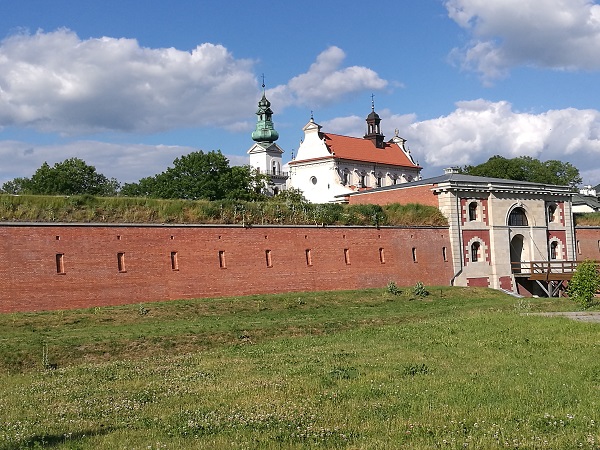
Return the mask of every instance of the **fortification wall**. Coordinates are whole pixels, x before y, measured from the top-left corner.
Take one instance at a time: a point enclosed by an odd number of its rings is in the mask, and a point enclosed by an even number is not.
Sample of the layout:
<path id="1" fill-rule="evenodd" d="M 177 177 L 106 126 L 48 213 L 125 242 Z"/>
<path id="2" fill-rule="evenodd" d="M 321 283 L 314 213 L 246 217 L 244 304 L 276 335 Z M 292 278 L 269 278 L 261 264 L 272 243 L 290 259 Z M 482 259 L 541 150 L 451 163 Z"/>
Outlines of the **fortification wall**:
<path id="1" fill-rule="evenodd" d="M 600 261 L 600 227 L 575 227 L 576 245 L 576 252 L 577 260 L 583 260 L 588 259 Z"/>
<path id="2" fill-rule="evenodd" d="M 447 228 L 303 227 L 267 227 L 209 226 L 2 224 L 0 230 L 0 312 L 32 311 L 80 308 L 177 299 L 298 291 L 332 290 L 382 287 L 392 280 L 400 286 L 413 286 L 418 280 L 430 285 L 448 285 L 453 275 L 452 260 Z"/>

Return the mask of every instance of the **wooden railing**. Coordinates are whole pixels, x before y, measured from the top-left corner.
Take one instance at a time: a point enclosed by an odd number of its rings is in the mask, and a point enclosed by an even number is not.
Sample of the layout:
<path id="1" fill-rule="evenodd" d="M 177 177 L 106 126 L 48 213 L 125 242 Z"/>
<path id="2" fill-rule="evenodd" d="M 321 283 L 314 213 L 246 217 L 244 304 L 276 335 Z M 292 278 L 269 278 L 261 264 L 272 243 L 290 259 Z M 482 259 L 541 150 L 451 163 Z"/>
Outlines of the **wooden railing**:
<path id="1" fill-rule="evenodd" d="M 518 262 L 511 262 L 512 273 L 517 276 L 527 277 L 532 280 L 567 280 L 571 279 L 576 269 L 579 262 L 577 261 L 563 261 L 554 260 L 550 261 L 540 261 Z"/>

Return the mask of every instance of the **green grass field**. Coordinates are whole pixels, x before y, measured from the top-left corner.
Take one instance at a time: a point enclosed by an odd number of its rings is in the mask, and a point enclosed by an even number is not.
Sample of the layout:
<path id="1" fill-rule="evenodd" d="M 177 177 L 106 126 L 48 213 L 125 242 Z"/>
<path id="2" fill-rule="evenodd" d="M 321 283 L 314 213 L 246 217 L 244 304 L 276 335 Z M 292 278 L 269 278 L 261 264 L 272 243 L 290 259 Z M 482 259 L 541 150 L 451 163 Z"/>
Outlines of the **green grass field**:
<path id="1" fill-rule="evenodd" d="M 145 304 L 74 311 L 0 315 L 0 448 L 107 449 L 227 449 L 332 448 L 365 449 L 496 448 L 543 449 L 600 448 L 600 324 L 576 322 L 569 319 L 523 315 L 527 312 L 573 310 L 575 304 L 563 299 L 517 299 L 488 289 L 430 288 L 430 296 L 417 299 L 408 288 L 396 296 L 384 290 L 293 294 Z"/>

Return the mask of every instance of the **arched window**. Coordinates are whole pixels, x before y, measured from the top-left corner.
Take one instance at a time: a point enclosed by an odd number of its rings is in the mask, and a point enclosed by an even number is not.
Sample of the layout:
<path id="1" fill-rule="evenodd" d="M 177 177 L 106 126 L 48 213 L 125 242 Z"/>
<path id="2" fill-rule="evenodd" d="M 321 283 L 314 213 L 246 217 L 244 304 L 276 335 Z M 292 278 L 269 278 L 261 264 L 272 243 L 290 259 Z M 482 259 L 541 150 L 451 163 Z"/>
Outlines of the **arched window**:
<path id="1" fill-rule="evenodd" d="M 523 208 L 517 207 L 512 210 L 509 216 L 508 223 L 509 226 L 528 226 L 528 220 L 525 212 Z"/>
<path id="2" fill-rule="evenodd" d="M 479 259 L 480 243 L 476 241 L 477 242 L 473 242 L 471 246 L 471 262 L 477 262 Z"/>
<path id="3" fill-rule="evenodd" d="M 349 173 L 346 171 L 345 170 L 342 174 L 342 184 L 345 186 L 349 184 Z"/>
<path id="4" fill-rule="evenodd" d="M 478 206 L 477 202 L 474 202 L 474 201 L 469 204 L 469 221 L 476 221 L 477 219 L 477 210 Z"/>
<path id="5" fill-rule="evenodd" d="M 552 241 L 550 247 L 550 258 L 551 260 L 555 260 L 559 258 L 557 258 L 558 242 L 556 241 Z"/>
<path id="6" fill-rule="evenodd" d="M 556 204 L 550 204 L 548 207 L 548 223 L 555 222 L 556 218 L 556 211 L 557 207 Z"/>

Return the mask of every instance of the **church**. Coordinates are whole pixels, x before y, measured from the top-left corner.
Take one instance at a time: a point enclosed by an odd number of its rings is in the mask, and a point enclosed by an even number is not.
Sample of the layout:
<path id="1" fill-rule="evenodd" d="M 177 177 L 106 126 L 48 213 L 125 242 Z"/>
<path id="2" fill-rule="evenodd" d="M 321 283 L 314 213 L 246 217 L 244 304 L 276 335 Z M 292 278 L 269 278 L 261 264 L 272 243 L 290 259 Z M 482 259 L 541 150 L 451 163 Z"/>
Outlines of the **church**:
<path id="1" fill-rule="evenodd" d="M 397 131 L 392 139 L 386 142 L 381 130 L 381 120 L 372 103 L 371 111 L 366 120 L 366 134 L 361 138 L 322 132 L 321 127 L 311 115 L 310 121 L 303 127 L 304 137 L 298 149 L 297 156 L 287 164 L 288 172 L 282 171 L 282 157 L 283 151 L 275 142 L 279 136 L 273 125 L 270 103 L 266 98 L 263 85 L 263 95 L 258 105 L 256 130 L 252 133 L 252 139 L 256 142 L 247 152 L 250 156 L 250 165 L 262 173 L 270 175 L 272 183 L 271 194 L 276 194 L 283 189 L 299 189 L 307 200 L 313 203 L 323 203 L 340 202 L 344 195 L 359 191 L 404 183 L 420 179 L 421 167 L 414 161 L 404 139 L 399 136 Z"/>

